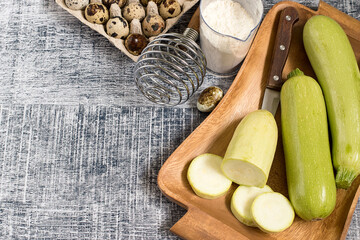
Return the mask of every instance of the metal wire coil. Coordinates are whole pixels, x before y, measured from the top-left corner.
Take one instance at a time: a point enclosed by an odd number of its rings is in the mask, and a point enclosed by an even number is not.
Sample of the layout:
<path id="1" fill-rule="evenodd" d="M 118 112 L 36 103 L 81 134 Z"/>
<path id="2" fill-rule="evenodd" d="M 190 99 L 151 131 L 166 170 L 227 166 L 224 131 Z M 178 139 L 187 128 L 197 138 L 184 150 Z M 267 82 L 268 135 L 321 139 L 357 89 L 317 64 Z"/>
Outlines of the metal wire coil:
<path id="1" fill-rule="evenodd" d="M 200 48 L 195 42 L 198 35 L 194 29 L 187 28 L 183 34 L 171 33 L 165 34 L 157 37 L 152 41 L 148 45 L 142 52 L 135 66 L 134 74 L 137 87 L 148 100 L 163 105 L 174 106 L 186 102 L 201 85 L 206 73 L 206 59 Z"/>

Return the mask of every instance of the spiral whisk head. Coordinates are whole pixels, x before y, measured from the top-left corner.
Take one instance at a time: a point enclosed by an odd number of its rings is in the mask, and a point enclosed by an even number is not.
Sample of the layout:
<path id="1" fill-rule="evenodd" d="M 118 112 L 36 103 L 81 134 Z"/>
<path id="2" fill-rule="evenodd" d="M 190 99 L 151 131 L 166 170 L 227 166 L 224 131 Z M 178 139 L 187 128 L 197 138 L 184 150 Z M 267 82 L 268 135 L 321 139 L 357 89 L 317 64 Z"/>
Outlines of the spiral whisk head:
<path id="1" fill-rule="evenodd" d="M 201 85 L 205 76 L 206 70 L 206 60 L 200 48 L 193 39 L 196 39 L 197 36 L 190 35 L 184 34 L 184 35 L 175 33 L 165 34 L 157 37 L 152 41 L 148 45 L 143 51 L 136 64 L 134 73 L 136 84 L 138 88 L 146 98 L 153 102 L 163 105 L 173 106 L 186 102 Z"/>

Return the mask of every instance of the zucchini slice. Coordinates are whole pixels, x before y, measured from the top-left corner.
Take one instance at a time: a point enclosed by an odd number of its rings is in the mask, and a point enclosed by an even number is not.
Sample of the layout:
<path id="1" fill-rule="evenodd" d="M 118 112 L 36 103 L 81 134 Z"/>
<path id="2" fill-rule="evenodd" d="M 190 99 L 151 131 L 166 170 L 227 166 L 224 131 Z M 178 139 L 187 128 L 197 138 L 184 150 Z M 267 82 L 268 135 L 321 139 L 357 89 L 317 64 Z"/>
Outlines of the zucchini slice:
<path id="1" fill-rule="evenodd" d="M 267 185 L 266 184 L 263 188 L 244 186 L 239 186 L 235 191 L 232 197 L 231 202 L 231 210 L 233 214 L 239 221 L 248 226 L 253 226 L 255 227 L 256 225 L 253 220 L 253 218 L 251 212 L 251 207 L 254 200 L 257 196 L 263 193 L 269 192 L 273 192 L 273 190 Z"/>
<path id="2" fill-rule="evenodd" d="M 266 193 L 261 194 L 255 198 L 251 207 L 251 212 L 255 223 L 262 231 L 267 232 L 280 232 L 290 227 L 293 222 L 295 215 L 293 208 L 290 202 L 286 197 L 281 194 L 276 192 Z"/>
<path id="3" fill-rule="evenodd" d="M 214 199 L 221 196 L 228 191 L 232 183 L 222 172 L 220 167 L 223 159 L 222 157 L 212 154 L 207 153 L 197 156 L 191 163 L 188 169 L 187 176 L 190 185 L 195 193 L 200 197 L 208 199 Z"/>

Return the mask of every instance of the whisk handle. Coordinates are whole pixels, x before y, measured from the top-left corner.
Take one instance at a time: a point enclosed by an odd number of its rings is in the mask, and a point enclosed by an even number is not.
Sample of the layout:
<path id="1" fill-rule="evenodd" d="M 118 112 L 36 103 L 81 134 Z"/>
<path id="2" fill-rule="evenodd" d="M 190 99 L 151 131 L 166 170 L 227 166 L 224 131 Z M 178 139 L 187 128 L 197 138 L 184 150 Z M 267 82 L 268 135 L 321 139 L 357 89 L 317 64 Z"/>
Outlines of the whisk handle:
<path id="1" fill-rule="evenodd" d="M 200 7 L 198 7 L 196 11 L 194 13 L 188 25 L 188 29 L 189 28 L 196 30 L 198 32 L 199 32 L 200 22 Z"/>

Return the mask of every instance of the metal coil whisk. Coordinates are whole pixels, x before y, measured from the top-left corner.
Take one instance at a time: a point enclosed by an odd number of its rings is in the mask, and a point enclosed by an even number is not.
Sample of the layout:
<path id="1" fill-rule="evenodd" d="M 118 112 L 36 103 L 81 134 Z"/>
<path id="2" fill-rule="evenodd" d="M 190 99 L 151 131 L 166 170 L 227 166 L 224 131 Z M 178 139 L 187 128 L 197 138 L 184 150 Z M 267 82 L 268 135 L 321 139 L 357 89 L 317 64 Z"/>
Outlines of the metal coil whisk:
<path id="1" fill-rule="evenodd" d="M 142 52 L 135 66 L 134 74 L 137 87 L 148 100 L 163 105 L 174 106 L 186 102 L 201 85 L 206 73 L 206 60 L 204 55 L 200 48 L 195 42 L 198 36 L 198 32 L 191 28 L 187 28 L 183 34 L 171 33 L 161 35 L 152 40 Z"/>

